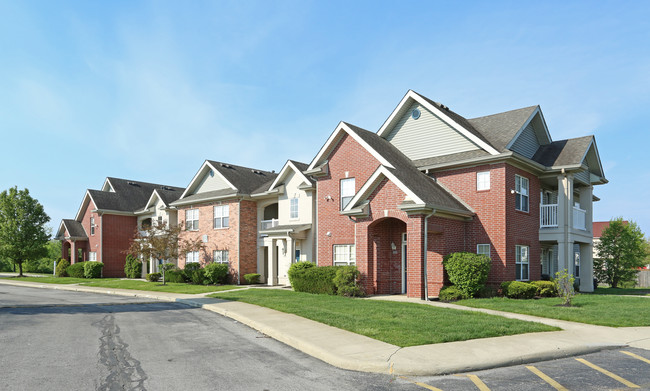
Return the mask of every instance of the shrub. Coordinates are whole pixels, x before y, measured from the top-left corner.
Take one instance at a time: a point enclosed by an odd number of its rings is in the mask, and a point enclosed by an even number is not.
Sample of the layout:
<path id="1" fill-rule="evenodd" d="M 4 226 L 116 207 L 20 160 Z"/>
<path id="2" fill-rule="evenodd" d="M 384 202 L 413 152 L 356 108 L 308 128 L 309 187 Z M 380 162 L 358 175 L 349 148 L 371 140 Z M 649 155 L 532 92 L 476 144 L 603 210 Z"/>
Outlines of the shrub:
<path id="1" fill-rule="evenodd" d="M 84 263 L 86 262 L 78 262 L 76 263 L 71 265 L 67 267 L 66 272 L 69 277 L 80 278 L 85 278 L 84 273 Z"/>
<path id="2" fill-rule="evenodd" d="M 84 277 L 87 278 L 101 278 L 102 272 L 104 265 L 103 263 L 94 261 L 89 261 L 87 262 L 83 262 L 84 273 Z"/>
<path id="3" fill-rule="evenodd" d="M 360 297 L 365 296 L 363 289 L 359 286 L 358 281 L 360 277 L 360 273 L 356 266 L 339 266 L 336 270 L 333 282 L 336 287 L 337 294 L 341 296 L 352 297 Z"/>
<path id="4" fill-rule="evenodd" d="M 510 284 L 514 282 L 515 281 L 505 281 L 500 284 L 500 293 L 502 296 L 506 296 L 506 293 Z"/>
<path id="5" fill-rule="evenodd" d="M 258 284 L 261 276 L 257 273 L 247 273 L 249 274 L 245 274 L 244 277 L 245 281 L 249 284 Z"/>
<path id="6" fill-rule="evenodd" d="M 443 263 L 445 269 L 449 277 L 450 282 L 463 292 L 466 297 L 473 297 L 486 283 L 491 266 L 491 261 L 487 256 L 465 252 L 457 252 L 445 256 Z"/>
<path id="7" fill-rule="evenodd" d="M 183 276 L 186 282 L 191 282 L 197 285 L 202 285 L 205 279 L 204 271 L 201 266 L 198 262 L 193 262 L 186 264 L 183 270 Z"/>
<path id="8" fill-rule="evenodd" d="M 204 269 L 205 276 L 210 283 L 215 284 L 221 284 L 225 283 L 228 275 L 229 269 L 228 264 L 216 263 L 211 263 L 206 265 Z"/>
<path id="9" fill-rule="evenodd" d="M 37 260 L 29 260 L 25 262 L 23 268 L 25 272 L 42 273 L 52 274 L 53 270 L 53 264 L 54 260 L 50 258 L 42 258 Z"/>
<path id="10" fill-rule="evenodd" d="M 56 277 L 66 277 L 67 275 L 66 270 L 70 265 L 70 264 L 67 260 L 63 259 L 58 259 L 57 264 L 55 272 Z"/>
<path id="11" fill-rule="evenodd" d="M 443 287 L 439 294 L 439 300 L 447 302 L 459 300 L 468 298 L 467 297 L 464 292 L 456 286 L 452 284 L 452 286 Z"/>
<path id="12" fill-rule="evenodd" d="M 314 267 L 300 268 L 291 272 L 292 278 L 292 286 L 294 291 L 321 294 L 327 294 L 334 295 L 336 292 L 336 286 L 334 282 L 337 267 L 333 266 L 323 266 L 321 267 Z"/>
<path id="13" fill-rule="evenodd" d="M 161 273 L 150 273 L 146 275 L 146 277 L 147 281 L 152 282 L 157 282 L 159 281 L 161 277 Z"/>
<path id="14" fill-rule="evenodd" d="M 296 273 L 300 273 L 302 270 L 312 268 L 317 266 L 313 263 L 308 261 L 300 261 L 302 262 L 297 262 L 292 264 L 289 269 L 288 271 L 288 275 L 290 283 L 290 284 L 293 288 L 294 285 L 294 276 Z"/>
<path id="15" fill-rule="evenodd" d="M 134 256 L 129 254 L 126 257 L 124 269 L 125 274 L 127 278 L 138 278 L 141 276 L 142 268 L 142 263 Z"/>
<path id="16" fill-rule="evenodd" d="M 537 288 L 536 295 L 542 297 L 556 297 L 558 292 L 554 282 L 548 281 L 532 281 L 529 283 Z"/>
<path id="17" fill-rule="evenodd" d="M 511 281 L 506 287 L 503 293 L 506 297 L 516 299 L 533 299 L 537 292 L 537 287 L 528 283 L 519 281 Z M 503 290 L 503 283 L 502 288 Z"/>
<path id="18" fill-rule="evenodd" d="M 165 273 L 165 282 L 176 283 L 184 283 L 185 281 L 183 271 L 177 268 L 172 269 L 168 270 Z"/>
<path id="19" fill-rule="evenodd" d="M 558 271 L 555 276 L 554 283 L 559 297 L 564 298 L 564 306 L 570 306 L 572 298 L 575 296 L 575 292 L 573 284 L 575 280 L 573 276 L 568 273 L 567 269 L 563 269 L 562 271 Z"/>
<path id="20" fill-rule="evenodd" d="M 490 298 L 495 297 L 499 295 L 498 289 L 492 286 L 485 286 L 479 290 L 475 296 L 475 297 L 480 298 Z"/>

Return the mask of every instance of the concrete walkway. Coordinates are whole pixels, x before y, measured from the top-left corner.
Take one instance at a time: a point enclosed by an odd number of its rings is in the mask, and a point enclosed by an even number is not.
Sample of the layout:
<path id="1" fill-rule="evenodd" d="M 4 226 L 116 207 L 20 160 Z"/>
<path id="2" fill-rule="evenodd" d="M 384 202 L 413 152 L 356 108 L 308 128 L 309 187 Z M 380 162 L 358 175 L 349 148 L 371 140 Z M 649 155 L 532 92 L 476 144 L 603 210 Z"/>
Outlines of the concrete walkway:
<path id="1" fill-rule="evenodd" d="M 250 304 L 204 297 L 209 293 L 196 295 L 141 291 L 69 285 L 0 280 L 0 283 L 30 287 L 110 294 L 145 298 L 173 302 L 178 302 L 212 311 L 234 319 L 303 352 L 340 368 L 359 371 L 404 375 L 435 375 L 464 372 L 547 360 L 589 353 L 605 349 L 619 348 L 627 346 L 650 349 L 650 327 L 616 328 L 597 326 L 497 311 L 471 308 L 439 302 L 425 302 L 400 296 L 376 296 L 369 299 L 411 302 L 461 310 L 485 312 L 490 314 L 551 325 L 563 329 L 555 332 L 534 333 L 410 347 L 403 348 L 297 316 Z"/>

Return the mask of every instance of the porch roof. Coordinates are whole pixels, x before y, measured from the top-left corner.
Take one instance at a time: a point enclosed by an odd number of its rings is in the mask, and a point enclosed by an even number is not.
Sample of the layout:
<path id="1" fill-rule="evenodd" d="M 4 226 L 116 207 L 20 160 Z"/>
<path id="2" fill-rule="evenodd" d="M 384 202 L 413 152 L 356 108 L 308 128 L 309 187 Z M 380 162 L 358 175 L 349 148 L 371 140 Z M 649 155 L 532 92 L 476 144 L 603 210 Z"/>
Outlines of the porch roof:
<path id="1" fill-rule="evenodd" d="M 81 223 L 73 219 L 63 219 L 56 239 L 61 240 L 71 239 L 80 240 L 89 240 L 86 232 Z M 64 235 L 67 231 L 68 235 Z"/>
<path id="2" fill-rule="evenodd" d="M 280 225 L 264 230 L 259 230 L 260 234 L 273 235 L 285 234 L 292 233 L 299 233 L 312 228 L 312 224 L 296 224 L 294 225 Z"/>

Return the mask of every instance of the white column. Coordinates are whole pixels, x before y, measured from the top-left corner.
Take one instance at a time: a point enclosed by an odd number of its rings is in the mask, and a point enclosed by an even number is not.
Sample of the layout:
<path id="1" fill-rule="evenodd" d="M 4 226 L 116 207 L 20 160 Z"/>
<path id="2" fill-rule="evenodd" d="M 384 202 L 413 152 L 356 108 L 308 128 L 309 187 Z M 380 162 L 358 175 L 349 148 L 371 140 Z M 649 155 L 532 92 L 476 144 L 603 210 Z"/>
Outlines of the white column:
<path id="1" fill-rule="evenodd" d="M 569 174 L 557 176 L 558 182 L 558 227 L 568 233 L 568 229 L 573 226 L 573 191 L 573 176 Z"/>
<path id="2" fill-rule="evenodd" d="M 269 261 L 268 270 L 269 275 L 267 279 L 267 285 L 277 285 L 277 269 L 276 269 L 278 249 L 277 246 L 277 240 L 272 240 L 272 244 L 269 248 L 268 263 Z"/>
<path id="3" fill-rule="evenodd" d="M 573 274 L 574 253 L 573 248 L 575 243 L 571 240 L 572 241 L 558 241 L 558 272 L 566 269 L 569 274 Z"/>
<path id="4" fill-rule="evenodd" d="M 593 246 L 591 243 L 587 244 L 581 243 L 580 246 L 580 292 L 593 292 Z"/>
<path id="5" fill-rule="evenodd" d="M 585 227 L 588 232 L 592 232 L 593 220 L 593 186 L 585 186 L 579 188 L 579 200 L 581 209 L 586 210 Z"/>

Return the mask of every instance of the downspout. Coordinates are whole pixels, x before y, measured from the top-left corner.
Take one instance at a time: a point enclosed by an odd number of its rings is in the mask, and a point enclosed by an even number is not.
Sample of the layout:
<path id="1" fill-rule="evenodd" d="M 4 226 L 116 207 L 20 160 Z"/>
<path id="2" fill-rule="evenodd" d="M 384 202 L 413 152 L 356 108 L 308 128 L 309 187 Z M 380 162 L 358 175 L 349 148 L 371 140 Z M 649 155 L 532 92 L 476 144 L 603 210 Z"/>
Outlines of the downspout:
<path id="1" fill-rule="evenodd" d="M 424 223 L 424 251 L 423 255 L 424 269 L 424 300 L 428 302 L 428 273 L 427 266 L 428 260 L 427 262 L 428 242 L 428 218 L 435 214 L 436 210 L 434 208 L 431 213 L 425 216 Z"/>
<path id="2" fill-rule="evenodd" d="M 237 266 L 237 285 L 240 285 L 240 267 L 241 251 L 241 247 L 240 236 L 242 223 L 241 216 L 242 216 L 241 209 L 241 198 L 239 198 L 238 201 L 238 212 L 239 216 L 238 217 L 237 238 L 238 249 Z"/>

